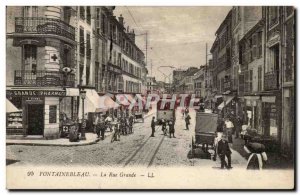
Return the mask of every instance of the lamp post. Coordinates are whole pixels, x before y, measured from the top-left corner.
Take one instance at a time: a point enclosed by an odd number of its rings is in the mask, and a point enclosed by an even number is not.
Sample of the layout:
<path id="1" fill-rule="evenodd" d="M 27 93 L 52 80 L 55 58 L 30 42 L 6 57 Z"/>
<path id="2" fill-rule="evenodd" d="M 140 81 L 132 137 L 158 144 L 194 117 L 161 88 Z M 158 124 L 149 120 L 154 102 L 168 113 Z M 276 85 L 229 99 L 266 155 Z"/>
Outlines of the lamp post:
<path id="1" fill-rule="evenodd" d="M 86 123 L 84 115 L 84 100 L 86 97 L 86 92 L 83 87 L 82 89 L 81 87 L 80 92 L 80 96 L 82 100 L 82 117 L 81 132 L 81 140 L 86 140 L 85 133 Z"/>

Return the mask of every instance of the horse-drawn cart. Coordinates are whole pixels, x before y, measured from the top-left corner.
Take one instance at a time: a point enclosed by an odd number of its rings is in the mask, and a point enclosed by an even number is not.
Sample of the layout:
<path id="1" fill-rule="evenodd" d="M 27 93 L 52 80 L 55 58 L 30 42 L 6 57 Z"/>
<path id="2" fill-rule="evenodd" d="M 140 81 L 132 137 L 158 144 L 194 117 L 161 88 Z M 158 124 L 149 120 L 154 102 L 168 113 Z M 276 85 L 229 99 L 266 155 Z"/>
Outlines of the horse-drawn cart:
<path id="1" fill-rule="evenodd" d="M 201 147 L 204 152 L 208 153 L 210 148 L 214 150 L 214 142 L 216 137 L 216 133 L 218 121 L 218 115 L 213 113 L 209 113 L 199 112 L 196 115 L 195 136 L 196 137 L 192 137 L 191 145 L 191 149 L 192 157 L 194 156 L 194 152 L 196 148 L 200 148 Z"/>

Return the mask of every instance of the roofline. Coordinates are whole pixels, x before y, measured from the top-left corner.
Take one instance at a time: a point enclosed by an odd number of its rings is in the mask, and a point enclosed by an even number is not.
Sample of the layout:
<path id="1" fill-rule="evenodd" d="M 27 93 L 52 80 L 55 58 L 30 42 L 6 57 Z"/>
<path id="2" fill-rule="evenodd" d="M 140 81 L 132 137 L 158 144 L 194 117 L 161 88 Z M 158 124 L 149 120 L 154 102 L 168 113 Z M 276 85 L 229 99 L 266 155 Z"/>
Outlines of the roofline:
<path id="1" fill-rule="evenodd" d="M 225 24 L 227 21 L 230 16 L 231 18 L 232 11 L 232 7 L 230 10 L 223 21 L 222 22 L 219 27 L 215 33 L 216 36 Z"/>

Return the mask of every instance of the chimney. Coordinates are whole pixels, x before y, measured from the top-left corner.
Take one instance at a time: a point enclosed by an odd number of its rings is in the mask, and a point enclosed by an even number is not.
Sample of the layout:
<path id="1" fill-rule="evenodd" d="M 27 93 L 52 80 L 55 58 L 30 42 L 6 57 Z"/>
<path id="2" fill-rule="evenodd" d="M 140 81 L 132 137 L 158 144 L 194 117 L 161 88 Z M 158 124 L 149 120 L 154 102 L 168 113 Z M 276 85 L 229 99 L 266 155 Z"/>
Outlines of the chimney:
<path id="1" fill-rule="evenodd" d="M 124 19 L 121 13 L 119 17 L 118 18 L 119 22 L 123 27 L 124 25 Z"/>
<path id="2" fill-rule="evenodd" d="M 134 28 L 132 31 L 127 33 L 127 34 L 131 40 L 135 43 L 135 35 Z"/>

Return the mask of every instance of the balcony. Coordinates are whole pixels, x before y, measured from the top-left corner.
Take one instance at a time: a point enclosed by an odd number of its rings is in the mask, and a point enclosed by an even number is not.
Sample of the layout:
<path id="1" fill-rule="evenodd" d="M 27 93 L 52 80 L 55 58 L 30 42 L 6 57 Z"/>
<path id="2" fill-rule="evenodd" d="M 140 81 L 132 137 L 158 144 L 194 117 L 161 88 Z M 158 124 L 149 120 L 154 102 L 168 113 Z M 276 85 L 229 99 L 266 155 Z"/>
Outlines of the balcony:
<path id="1" fill-rule="evenodd" d="M 32 17 L 16 17 L 15 20 L 15 32 L 17 33 L 40 34 L 47 34 L 58 35 L 72 40 L 75 41 L 75 28 L 68 24 L 58 19 L 47 18 L 43 18 L 39 17 L 38 18 Z"/>
<path id="2" fill-rule="evenodd" d="M 73 74 L 66 74 L 61 72 L 53 71 L 39 71 L 41 70 L 33 71 L 21 70 L 17 70 L 15 71 L 14 80 L 14 85 L 16 86 L 20 86 L 41 87 L 74 87 L 75 85 L 75 75 Z"/>
<path id="3" fill-rule="evenodd" d="M 264 78 L 264 90 L 277 90 L 279 87 L 278 78 L 278 74 L 275 72 L 267 72 L 269 73 L 265 73 Z"/>

